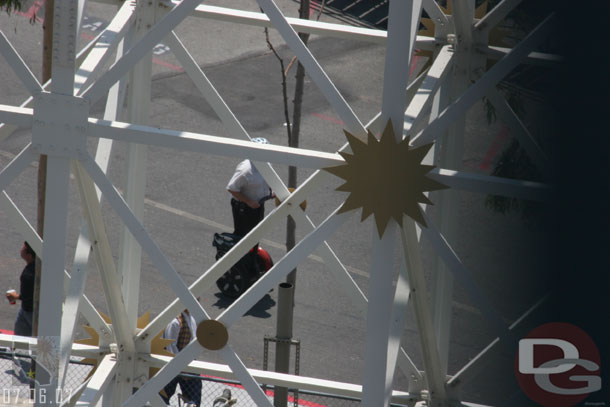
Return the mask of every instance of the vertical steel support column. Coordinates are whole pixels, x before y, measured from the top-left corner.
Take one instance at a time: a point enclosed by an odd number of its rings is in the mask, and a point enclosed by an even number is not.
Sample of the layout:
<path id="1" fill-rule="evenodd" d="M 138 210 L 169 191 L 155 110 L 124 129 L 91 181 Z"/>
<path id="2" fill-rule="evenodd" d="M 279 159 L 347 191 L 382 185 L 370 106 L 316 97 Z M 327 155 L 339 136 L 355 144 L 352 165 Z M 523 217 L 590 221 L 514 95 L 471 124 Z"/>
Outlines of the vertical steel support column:
<path id="1" fill-rule="evenodd" d="M 394 374 L 395 363 L 388 363 L 388 350 L 392 326 L 390 318 L 380 318 L 381 315 L 391 315 L 393 307 L 393 285 L 394 257 L 397 232 L 397 223 L 392 220 L 388 225 L 382 238 L 378 238 L 377 230 L 373 231 L 372 247 L 371 276 L 369 282 L 369 300 L 366 324 L 365 365 L 362 406 L 387 406 L 389 402 Z M 402 136 L 409 69 L 415 36 L 421 14 L 422 2 L 417 0 L 410 2 L 399 0 L 390 0 L 388 36 L 384 74 L 382 115 L 384 121 L 391 118 L 397 138 Z"/>
<path id="2" fill-rule="evenodd" d="M 137 319 L 139 296 L 139 286 L 141 263 L 141 248 L 137 242 L 131 235 L 127 228 L 123 227 L 121 237 L 118 271 L 123 277 L 123 293 L 130 323 L 135 326 Z M 126 121 L 137 124 L 148 124 L 149 116 L 152 61 L 152 53 L 148 53 L 134 68 L 130 74 Z M 125 189 L 125 199 L 132 211 L 140 221 L 143 217 L 146 181 L 147 145 L 129 144 Z M 143 37 L 152 27 L 155 22 L 155 10 L 157 6 L 157 1 L 138 2 L 136 6 L 136 22 L 134 43 Z"/>
<path id="3" fill-rule="evenodd" d="M 38 95 L 34 105 L 34 116 L 39 118 L 33 126 L 33 143 L 40 145 L 46 137 L 47 143 L 42 151 L 48 155 L 47 170 L 45 215 L 44 228 L 46 237 L 43 242 L 43 261 L 41 277 L 39 322 L 38 327 L 37 374 L 36 395 L 44 393 L 47 401 L 44 405 L 56 405 L 59 380 L 62 374 L 60 370 L 62 309 L 64 297 L 64 279 L 70 163 L 69 153 L 66 152 L 65 140 L 59 140 L 72 130 L 65 130 L 63 121 L 70 123 L 69 112 L 64 112 L 54 120 L 47 120 L 54 116 L 49 105 Z M 77 13 L 78 5 L 76 0 L 54 2 L 52 79 L 51 92 L 69 96 L 73 95 L 76 48 Z M 39 396 L 36 400 L 36 407 L 43 405 Z M 46 386 L 40 385 L 49 382 Z"/>
<path id="4" fill-rule="evenodd" d="M 443 373 L 447 374 L 453 292 L 453 276 L 442 262 L 436 255 L 432 269 L 431 290 L 434 330 L 438 339 L 439 353 Z M 448 221 L 455 216 L 457 202 L 456 191 L 446 190 L 436 193 L 434 200 L 439 211 L 438 217 L 439 227 L 448 238 L 456 234 L 449 231 Z M 447 87 L 451 86 L 451 81 L 445 86 L 440 88 L 434 99 L 430 120 L 434 120 L 437 116 L 449 103 L 449 91 Z M 436 165 L 443 168 L 447 165 L 446 153 L 452 151 L 450 141 L 455 134 L 450 130 L 441 140 L 442 147 L 434 149 Z"/>
<path id="5" fill-rule="evenodd" d="M 441 88 L 435 100 L 431 120 L 462 94 L 469 87 L 471 78 L 472 30 L 474 19 L 474 0 L 453 2 L 453 21 L 455 28 L 456 39 L 454 65 L 453 73 L 448 87 Z M 435 331 L 438 339 L 439 351 L 443 373 L 447 374 L 454 278 L 440 259 L 436 259 L 436 265 L 433 269 L 432 286 L 433 319 Z M 462 165 L 465 124 L 465 116 L 454 123 L 440 141 L 440 149 L 436 151 L 438 166 L 444 168 L 460 170 Z M 448 241 L 454 241 L 457 236 L 457 224 L 459 204 L 459 197 L 456 191 L 450 189 L 439 192 L 436 199 L 439 209 L 439 228 Z"/>
<path id="6" fill-rule="evenodd" d="M 37 384 L 36 389 L 37 395 L 44 394 L 50 403 L 44 405 L 55 405 L 55 395 L 59 385 L 60 369 L 60 345 L 64 284 L 63 272 L 65 265 L 65 256 L 67 217 L 67 204 L 70 169 L 70 158 L 48 155 L 47 167 L 46 198 L 44 229 L 46 237 L 43 244 L 44 261 L 42 267 L 40 297 L 40 305 L 38 332 L 38 348 L 36 353 L 37 367 L 37 382 L 50 384 L 43 386 Z M 39 397 L 35 406 L 41 406 Z"/>
<path id="7" fill-rule="evenodd" d="M 127 227 L 123 226 L 120 239 L 120 249 L 118 267 L 119 274 L 122 275 L 122 291 L 130 326 L 137 326 L 140 285 L 141 259 L 142 249 Z M 130 73 L 129 80 L 129 89 L 127 105 L 127 121 L 137 124 L 148 124 L 150 105 L 152 66 L 152 51 L 138 63 Z M 139 220 L 143 220 L 146 183 L 147 145 L 129 144 L 125 183 L 125 200 L 134 214 Z M 147 376 L 146 368 L 135 363 L 136 359 L 135 354 L 124 354 L 119 357 L 119 365 L 114 397 L 114 405 L 118 406 L 124 401 L 131 396 L 135 377 Z M 136 17 L 134 35 L 130 37 L 132 45 L 146 35 L 156 22 L 156 10 L 158 6 L 158 0 L 137 2 L 135 12 Z"/>

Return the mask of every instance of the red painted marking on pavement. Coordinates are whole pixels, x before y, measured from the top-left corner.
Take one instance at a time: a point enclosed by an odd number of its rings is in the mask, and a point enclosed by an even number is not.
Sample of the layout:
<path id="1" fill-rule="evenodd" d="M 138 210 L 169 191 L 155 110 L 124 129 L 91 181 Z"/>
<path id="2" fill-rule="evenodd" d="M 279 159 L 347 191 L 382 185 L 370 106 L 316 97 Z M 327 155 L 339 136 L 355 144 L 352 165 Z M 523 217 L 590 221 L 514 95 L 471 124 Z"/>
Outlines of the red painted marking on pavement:
<path id="1" fill-rule="evenodd" d="M 421 58 L 422 57 L 418 55 L 414 55 L 411 62 L 409 76 L 411 76 L 415 69 Z"/>
<path id="2" fill-rule="evenodd" d="M 299 406 L 312 407 L 329 407 L 327 406 L 305 400 L 299 398 L 298 403 Z M 226 386 L 235 388 L 244 389 L 243 385 L 239 385 L 230 383 L 221 383 Z M 200 377 L 205 377 L 223 380 L 227 380 L 221 377 L 201 374 Z M 267 396 L 274 397 L 274 392 L 270 390 L 266 390 L 265 393 Z M 292 403 L 294 402 L 294 397 L 288 395 L 288 401 Z"/>
<path id="3" fill-rule="evenodd" d="M 319 118 L 323 120 L 329 121 L 337 124 L 344 125 L 346 124 L 342 121 L 338 119 L 319 113 L 313 113 L 312 115 Z"/>
<path id="4" fill-rule="evenodd" d="M 36 14 L 42 6 L 44 2 L 40 0 L 36 0 L 30 7 L 26 13 L 19 11 L 15 13 L 17 14 L 26 17 L 29 19 L 35 18 L 37 22 L 43 22 L 43 21 L 40 17 L 36 16 Z"/>
<path id="5" fill-rule="evenodd" d="M 502 145 L 508 137 L 509 134 L 507 126 L 504 126 L 495 138 L 492 143 L 484 158 L 483 162 L 480 164 L 479 168 L 483 170 L 489 170 L 493 161 L 499 150 Z"/>
<path id="6" fill-rule="evenodd" d="M 0 334 L 14 335 L 14 331 L 10 330 L 0 329 Z"/>
<path id="7" fill-rule="evenodd" d="M 82 38 L 89 41 L 93 40 L 96 37 L 94 36 L 93 36 L 83 32 L 83 33 L 80 34 L 81 38 Z"/>
<path id="8" fill-rule="evenodd" d="M 184 70 L 182 67 L 169 63 L 153 57 L 152 60 L 153 63 L 162 66 L 173 70 L 179 72 L 184 72 Z"/>
<path id="9" fill-rule="evenodd" d="M 318 10 L 319 10 L 320 5 L 315 1 L 311 1 L 310 6 L 309 13 L 309 17 L 311 20 L 311 16 Z"/>

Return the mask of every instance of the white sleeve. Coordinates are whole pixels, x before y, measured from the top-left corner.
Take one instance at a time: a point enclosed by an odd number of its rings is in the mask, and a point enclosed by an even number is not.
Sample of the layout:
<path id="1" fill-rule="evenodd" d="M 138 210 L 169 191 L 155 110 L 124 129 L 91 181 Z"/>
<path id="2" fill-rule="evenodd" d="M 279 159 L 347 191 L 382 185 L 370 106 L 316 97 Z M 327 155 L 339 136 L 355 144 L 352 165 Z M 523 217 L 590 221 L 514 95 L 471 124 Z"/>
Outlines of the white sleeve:
<path id="1" fill-rule="evenodd" d="M 227 186 L 228 190 L 240 193 L 246 182 L 244 174 L 243 162 L 240 162 L 237 167 L 234 173 Z"/>
<path id="2" fill-rule="evenodd" d="M 191 342 L 196 339 L 197 324 L 195 318 L 191 315 L 193 314 L 189 314 L 189 321 L 188 319 L 189 328 L 191 331 Z"/>
<path id="3" fill-rule="evenodd" d="M 179 352 L 177 348 L 177 341 L 180 329 L 180 322 L 175 317 L 166 328 L 163 335 L 164 339 L 171 339 L 175 341 L 166 346 L 166 350 L 174 354 L 175 355 Z"/>

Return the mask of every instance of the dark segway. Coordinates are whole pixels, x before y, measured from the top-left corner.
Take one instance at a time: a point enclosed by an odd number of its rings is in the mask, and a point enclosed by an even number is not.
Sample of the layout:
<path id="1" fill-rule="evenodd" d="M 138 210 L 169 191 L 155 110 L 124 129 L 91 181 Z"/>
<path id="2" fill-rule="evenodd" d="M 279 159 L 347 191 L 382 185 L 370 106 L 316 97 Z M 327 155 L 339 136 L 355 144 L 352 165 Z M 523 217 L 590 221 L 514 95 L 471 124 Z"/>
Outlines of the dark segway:
<path id="1" fill-rule="evenodd" d="M 253 284 L 267 271 L 273 266 L 273 262 L 269 254 L 259 245 L 253 248 L 217 280 L 216 285 L 224 295 L 233 298 L 237 298 Z M 240 236 L 229 233 L 214 233 L 213 246 L 217 248 L 216 260 L 220 259 L 226 253 L 240 240 Z"/>
<path id="2" fill-rule="evenodd" d="M 216 284 L 223 295 L 232 298 L 237 298 L 259 279 L 261 276 L 273 266 L 273 262 L 267 251 L 262 248 L 259 244 L 253 248 L 217 280 Z M 241 239 L 241 236 L 229 233 L 214 233 L 213 246 L 217 248 L 216 260 L 220 259 L 226 253 Z M 261 203 L 274 196 L 271 195 L 261 199 Z"/>

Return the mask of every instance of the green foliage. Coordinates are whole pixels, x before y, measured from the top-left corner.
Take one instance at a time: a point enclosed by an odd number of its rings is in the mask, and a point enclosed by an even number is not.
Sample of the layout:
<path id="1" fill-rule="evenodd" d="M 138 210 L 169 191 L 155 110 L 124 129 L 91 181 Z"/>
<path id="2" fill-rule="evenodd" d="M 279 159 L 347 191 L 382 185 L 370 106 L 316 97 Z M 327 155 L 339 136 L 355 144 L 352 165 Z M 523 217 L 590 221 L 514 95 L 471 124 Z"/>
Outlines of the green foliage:
<path id="1" fill-rule="evenodd" d="M 492 175 L 504 178 L 527 180 L 538 180 L 541 178 L 539 172 L 526 153 L 520 146 L 517 140 L 513 139 L 508 147 L 501 154 L 497 164 L 492 171 Z M 529 201 L 497 195 L 487 195 L 485 202 L 485 206 L 490 209 L 502 214 L 515 213 L 520 213 L 526 219 L 536 219 L 538 211 L 540 210 L 539 204 Z"/>
<path id="2" fill-rule="evenodd" d="M 497 86 L 498 90 L 504 95 L 508 103 L 517 116 L 523 119 L 527 117 L 525 106 L 533 104 L 548 105 L 549 103 L 545 96 L 553 86 L 556 86 L 555 77 L 555 72 L 547 67 L 528 65 L 523 64 L 513 69 Z M 506 39 L 515 44 L 522 40 L 528 33 L 553 11 L 554 5 L 551 0 L 539 0 L 535 1 L 524 1 L 511 11 L 501 25 L 510 32 Z M 517 140 L 513 139 L 510 144 L 501 154 L 492 171 L 492 175 L 507 178 L 524 180 L 539 181 L 543 180 L 540 172 L 529 158 L 527 154 L 519 145 Z M 487 195 L 485 203 L 486 207 L 503 214 L 514 213 L 520 213 L 525 219 L 538 219 L 540 204 L 519 199 L 495 195 Z M 485 97 L 483 101 L 488 124 L 493 123 L 496 119 L 496 112 L 494 107 Z M 536 51 L 554 53 L 557 47 L 552 38 L 538 47 Z M 488 11 L 496 6 L 502 0 L 489 0 Z M 532 119 L 539 122 L 539 118 Z"/>
<path id="3" fill-rule="evenodd" d="M 0 0 L 0 10 L 2 10 L 6 11 L 9 15 L 14 11 L 20 11 L 21 9 L 21 0 Z"/>

